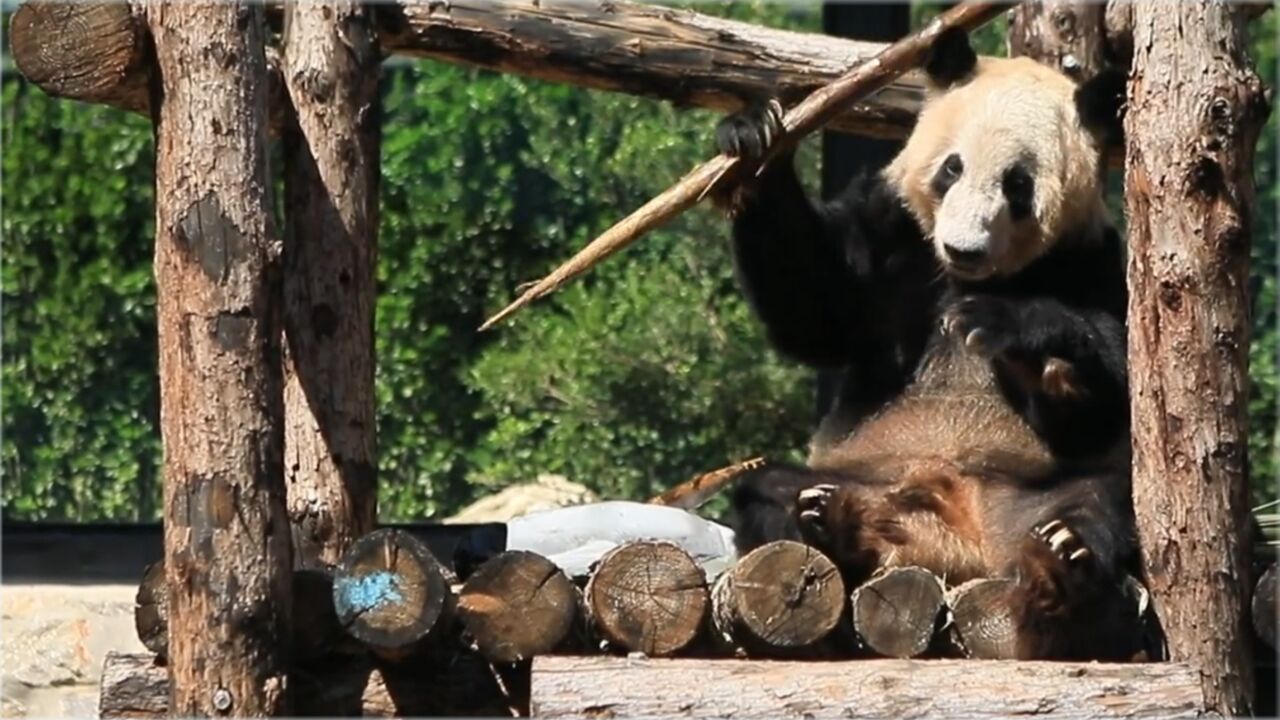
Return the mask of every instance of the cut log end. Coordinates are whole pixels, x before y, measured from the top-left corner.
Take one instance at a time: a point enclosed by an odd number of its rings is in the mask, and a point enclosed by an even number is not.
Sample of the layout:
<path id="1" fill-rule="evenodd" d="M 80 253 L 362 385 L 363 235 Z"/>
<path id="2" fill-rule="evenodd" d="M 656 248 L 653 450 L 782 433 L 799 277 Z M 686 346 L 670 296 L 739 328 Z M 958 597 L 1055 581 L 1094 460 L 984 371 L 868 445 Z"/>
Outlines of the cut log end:
<path id="1" fill-rule="evenodd" d="M 1010 607 L 1010 598 L 1015 588 L 1015 582 L 1005 579 L 975 579 L 957 586 L 947 593 L 946 601 L 951 613 L 951 640 L 960 652 L 969 658 L 988 659 L 1014 659 L 1017 654 L 1017 628 Z"/>
<path id="2" fill-rule="evenodd" d="M 355 638 L 382 654 L 396 655 L 408 651 L 447 622 L 452 613 L 453 597 L 443 569 L 425 546 L 410 534 L 394 529 L 380 529 L 365 536 L 353 544 L 335 573 L 333 584 L 334 607 L 341 625 Z"/>
<path id="3" fill-rule="evenodd" d="M 1277 613 L 1280 609 L 1277 605 L 1277 565 L 1272 565 L 1261 576 L 1255 588 L 1253 596 L 1251 609 L 1253 622 L 1256 635 L 1273 649 L 1280 649 L 1280 645 L 1277 641 Z"/>
<path id="4" fill-rule="evenodd" d="M 24 76 L 53 96 L 107 104 L 130 111 L 145 112 L 149 109 L 147 45 L 145 27 L 133 14 L 128 3 L 26 2 L 15 11 L 10 22 L 11 48 L 15 63 Z"/>
<path id="5" fill-rule="evenodd" d="M 916 567 L 904 567 L 887 570 L 855 589 L 851 597 L 851 613 L 854 630 L 865 645 L 877 653 L 888 657 L 909 658 L 923 654 L 931 646 L 944 606 L 944 587 L 942 582 L 929 571 Z"/>
<path id="6" fill-rule="evenodd" d="M 825 555 L 808 545 L 791 541 L 777 541 L 757 548 L 740 560 L 734 568 L 720 577 L 713 594 L 715 626 L 722 639 L 746 651 L 786 651 L 808 647 L 820 641 L 834 630 L 842 616 L 846 598 L 844 585 L 837 568 Z"/>
<path id="7" fill-rule="evenodd" d="M 710 604 L 704 572 L 688 554 L 674 543 L 659 541 L 640 541 L 619 546 L 602 557 L 586 588 L 587 608 L 596 629 L 604 640 L 616 647 L 654 657 L 671 655 L 692 644 L 701 633 Z"/>
<path id="8" fill-rule="evenodd" d="M 168 654 L 168 592 L 163 561 L 156 561 L 146 568 L 137 592 L 134 611 L 135 627 L 139 639 L 146 648 L 162 659 Z"/>
<path id="9" fill-rule="evenodd" d="M 507 551 L 485 562 L 469 577 L 458 595 L 458 614 L 467 634 L 481 655 L 495 662 L 508 663 L 521 661 L 556 649 L 571 635 L 581 602 L 578 590 L 569 579 L 555 564 L 543 557 L 527 551 Z"/>

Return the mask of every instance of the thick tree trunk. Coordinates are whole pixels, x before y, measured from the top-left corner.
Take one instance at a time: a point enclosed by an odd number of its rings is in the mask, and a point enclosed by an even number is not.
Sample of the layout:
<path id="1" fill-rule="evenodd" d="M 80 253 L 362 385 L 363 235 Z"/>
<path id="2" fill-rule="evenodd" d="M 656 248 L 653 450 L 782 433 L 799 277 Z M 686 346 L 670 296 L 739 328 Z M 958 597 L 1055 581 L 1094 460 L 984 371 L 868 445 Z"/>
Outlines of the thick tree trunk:
<path id="1" fill-rule="evenodd" d="M 1203 675 L 1208 706 L 1224 713 L 1248 713 L 1253 683 L 1247 616 L 1250 580 L 1246 434 L 1249 330 L 1247 269 L 1254 214 L 1253 158 L 1255 143 L 1268 111 L 1263 87 L 1246 56 L 1242 9 L 1225 3 L 1174 3 L 1146 0 L 1133 4 L 1133 72 L 1128 96 L 1126 181 L 1129 228 L 1129 336 L 1133 418 L 1134 498 L 1147 578 L 1172 659 L 1193 664 Z"/>
<path id="2" fill-rule="evenodd" d="M 284 130 L 286 214 L 284 295 L 286 299 L 284 365 L 285 451 L 289 512 L 297 552 L 304 563 L 336 564 L 353 541 L 374 528 L 376 512 L 376 462 L 373 346 L 379 165 L 378 84 L 380 58 L 368 7 L 340 0 L 333 2 L 289 2 L 285 8 L 282 61 L 284 80 L 297 119 Z"/>
<path id="3" fill-rule="evenodd" d="M 1078 81 L 1091 77 L 1104 68 L 1106 62 L 1105 3 L 1087 0 L 1033 0 L 1019 4 L 1013 11 L 1008 34 L 1008 48 L 1010 56 L 1027 56 L 1061 71 Z"/>
<path id="4" fill-rule="evenodd" d="M 155 3 L 145 10 L 155 43 L 159 80 L 151 107 L 156 110 L 156 264 L 165 491 L 165 565 L 169 589 L 171 708 L 177 716 L 264 716 L 286 714 L 285 686 L 290 608 L 290 556 L 282 468 L 279 246 L 270 216 L 266 154 L 266 71 L 262 6 L 227 3 Z"/>

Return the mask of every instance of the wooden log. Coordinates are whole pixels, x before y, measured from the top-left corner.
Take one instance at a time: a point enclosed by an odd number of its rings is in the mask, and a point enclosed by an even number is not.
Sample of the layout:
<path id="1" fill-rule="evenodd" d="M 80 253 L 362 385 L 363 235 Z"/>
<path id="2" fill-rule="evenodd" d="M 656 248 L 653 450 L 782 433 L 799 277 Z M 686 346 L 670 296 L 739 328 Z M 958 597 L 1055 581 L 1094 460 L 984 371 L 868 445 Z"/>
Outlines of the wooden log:
<path id="1" fill-rule="evenodd" d="M 145 20 L 136 15 L 127 2 L 84 4 L 72 2 L 25 2 L 13 14 L 10 21 L 11 51 L 15 64 L 24 77 L 52 96 L 105 104 L 134 112 L 149 114 L 150 104 L 148 84 L 152 67 Z"/>
<path id="2" fill-rule="evenodd" d="M 18 7 L 10 19 L 10 48 L 15 64 L 24 77 L 51 96 L 84 102 L 105 104 L 123 110 L 151 116 L 150 82 L 155 66 L 152 42 L 145 18 L 135 5 L 125 2 L 82 2 L 63 0 L 29 0 Z M 280 127 L 285 101 L 279 69 L 274 53 L 268 51 L 268 127 L 273 132 Z"/>
<path id="3" fill-rule="evenodd" d="M 951 660 L 859 660 L 840 662 L 662 659 L 545 656 L 533 660 L 531 710 L 537 717 L 580 718 L 870 718 L 930 717 L 997 718 L 1031 715 L 1041 718 L 1194 718 L 1205 709 L 1197 674 L 1185 664 L 1113 664 Z"/>
<path id="4" fill-rule="evenodd" d="M 358 654 L 362 649 L 344 630 L 338 619 L 334 603 L 333 576 L 330 570 L 319 568 L 303 568 L 293 572 L 293 660 L 296 665 L 307 665 Z"/>
<path id="5" fill-rule="evenodd" d="M 1126 151 L 1125 183 L 1128 224 L 1128 341 L 1131 390 L 1134 506 L 1146 578 L 1172 660 L 1192 663 L 1203 675 L 1208 706 L 1220 714 L 1249 715 L 1253 696 L 1253 666 L 1247 622 L 1251 551 L 1247 445 L 1250 325 L 1249 263 L 1257 210 L 1253 168 L 1258 137 L 1270 111 L 1266 88 L 1249 59 L 1243 13 L 1226 3 L 1168 3 L 1157 0 L 1137 0 L 1132 4 L 1134 52 L 1125 121 Z"/>
<path id="6" fill-rule="evenodd" d="M 365 536 L 353 544 L 334 573 L 333 591 L 334 605 L 340 625 L 352 636 L 383 657 L 398 659 L 420 650 L 429 637 L 441 637 L 447 634 L 452 622 L 455 599 L 444 570 L 421 542 L 404 531 L 383 528 Z"/>
<path id="7" fill-rule="evenodd" d="M 585 589 L 585 603 L 592 626 L 602 639 L 615 648 L 657 656 L 671 655 L 691 645 L 703 630 L 710 603 L 704 572 L 686 552 L 674 543 L 663 541 L 636 541 L 621 545 L 611 550 L 600 559 Z"/>
<path id="8" fill-rule="evenodd" d="M 373 348 L 380 142 L 378 82 L 381 58 L 371 19 L 373 9 L 350 0 L 291 2 L 285 3 L 281 55 L 285 85 L 293 113 L 283 132 L 285 206 L 284 346 L 285 463 L 290 519 L 298 562 L 335 565 L 354 540 L 374 529 L 376 517 L 376 461 Z"/>
<path id="9" fill-rule="evenodd" d="M 540 555 L 525 551 L 507 551 L 487 560 L 467 580 L 458 594 L 457 610 L 466 637 L 483 657 L 498 663 L 513 663 L 555 650 L 572 639 L 580 618 L 581 593 L 569 578 L 553 563 Z"/>
<path id="10" fill-rule="evenodd" d="M 910 658 L 923 654 L 930 646 L 943 616 L 944 598 L 944 584 L 932 573 L 920 567 L 903 567 L 885 570 L 855 589 L 851 596 L 851 621 L 856 635 L 866 647 L 885 657 Z"/>
<path id="11" fill-rule="evenodd" d="M 173 681 L 171 711 L 180 716 L 259 716 L 288 714 L 287 672 L 291 606 L 290 551 L 283 478 L 280 352 L 278 239 L 272 219 L 266 136 L 267 79 L 262 8 L 251 3 L 155 2 L 145 6 L 160 79 L 156 88 L 156 233 L 155 270 L 159 340 L 160 410 L 164 466 L 164 531 L 170 631 L 168 659 Z"/>
<path id="12" fill-rule="evenodd" d="M 339 625 L 333 603 L 333 586 L 331 573 L 324 568 L 297 569 L 292 573 L 293 625 L 293 661 L 304 664 L 338 655 L 348 655 L 360 649 Z M 162 660 L 168 655 L 168 594 L 165 582 L 164 563 L 160 561 L 148 566 L 138 590 L 134 611 L 135 624 L 140 642 Z"/>
<path id="13" fill-rule="evenodd" d="M 1277 631 L 1277 622 L 1280 609 L 1277 604 L 1277 565 L 1272 565 L 1261 576 L 1256 584 L 1251 603 L 1251 613 L 1255 634 L 1273 650 L 1280 650 L 1280 644 Z"/>
<path id="14" fill-rule="evenodd" d="M 466 0 L 445 5 L 417 3 L 387 4 L 377 7 L 380 46 L 388 53 L 459 63 L 588 88 L 627 93 L 720 112 L 734 112 L 756 97 L 776 94 L 793 101 L 803 97 L 884 48 L 883 44 L 845 40 L 820 34 L 778 30 L 683 10 L 625 2 L 579 2 L 572 0 Z M 150 70 L 145 25 L 137 24 L 125 3 L 45 2 L 22 4 L 10 24 L 15 62 L 25 77 L 53 96 L 88 102 L 99 102 L 133 112 L 149 113 L 147 87 Z M 923 96 L 923 79 L 915 72 L 897 80 L 880 93 L 857 105 L 831 123 L 834 130 L 891 138 L 906 136 Z M 282 82 L 277 81 L 275 98 L 288 105 Z M 284 126 L 282 112 L 274 117 L 272 129 Z"/>
<path id="15" fill-rule="evenodd" d="M 842 617 L 847 596 L 838 569 L 826 556 L 808 545 L 791 541 L 776 541 L 757 548 L 720 576 L 713 591 L 713 620 L 718 640 L 749 653 L 781 655 L 809 649 L 829 635 L 836 627 Z"/>
<path id="16" fill-rule="evenodd" d="M 1014 659 L 1017 655 L 1017 628 L 1010 606 L 1010 598 L 1015 586 L 1013 581 L 1005 579 L 974 579 L 948 590 L 945 598 L 951 615 L 948 630 L 949 639 L 956 650 L 966 657 L 978 659 Z"/>
<path id="17" fill-rule="evenodd" d="M 779 30 L 679 9 L 628 2 L 583 2 L 576 0 L 454 0 L 444 7 L 411 3 L 388 5 L 382 13 L 382 44 L 389 52 L 466 64 L 538 79 L 671 101 L 682 107 L 697 107 L 725 113 L 737 111 L 754 98 L 779 95 L 789 102 L 798 101 L 884 48 L 884 44 L 846 40 L 820 34 Z M 916 72 L 892 82 L 884 91 L 861 102 L 832 123 L 832 129 L 880 137 L 903 137 L 913 122 L 923 93 L 923 78 Z"/>
<path id="18" fill-rule="evenodd" d="M 1027 56 L 1062 72 L 1078 82 L 1092 77 L 1106 67 L 1105 2 L 1092 2 L 1088 0 L 1030 0 L 1020 3 L 1012 12 L 1008 33 L 1009 56 Z"/>
<path id="19" fill-rule="evenodd" d="M 502 717 L 528 714 L 528 666 L 496 670 L 474 653 L 457 652 L 447 659 L 424 657 L 411 662 L 378 667 L 365 659 L 353 658 L 335 667 L 293 673 L 296 716 L 337 717 L 355 716 L 378 717 Z M 166 667 L 150 655 L 109 652 L 104 661 L 100 683 L 99 718 L 169 718 L 169 681 Z"/>
<path id="20" fill-rule="evenodd" d="M 145 570 L 136 595 L 134 612 L 135 626 L 138 638 L 147 649 L 161 657 L 167 656 L 168 636 L 168 590 L 163 560 L 149 564 Z"/>

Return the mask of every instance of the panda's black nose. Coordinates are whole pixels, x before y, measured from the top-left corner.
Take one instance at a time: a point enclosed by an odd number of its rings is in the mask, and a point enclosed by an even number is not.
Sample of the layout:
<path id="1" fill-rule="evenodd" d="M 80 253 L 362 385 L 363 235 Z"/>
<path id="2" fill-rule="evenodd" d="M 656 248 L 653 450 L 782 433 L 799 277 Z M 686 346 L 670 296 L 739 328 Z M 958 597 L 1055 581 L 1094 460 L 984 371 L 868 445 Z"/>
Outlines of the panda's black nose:
<path id="1" fill-rule="evenodd" d="M 959 249 L 949 245 L 944 245 L 945 252 L 949 261 L 958 265 L 967 266 L 978 264 L 986 258 L 986 251 L 983 249 Z"/>

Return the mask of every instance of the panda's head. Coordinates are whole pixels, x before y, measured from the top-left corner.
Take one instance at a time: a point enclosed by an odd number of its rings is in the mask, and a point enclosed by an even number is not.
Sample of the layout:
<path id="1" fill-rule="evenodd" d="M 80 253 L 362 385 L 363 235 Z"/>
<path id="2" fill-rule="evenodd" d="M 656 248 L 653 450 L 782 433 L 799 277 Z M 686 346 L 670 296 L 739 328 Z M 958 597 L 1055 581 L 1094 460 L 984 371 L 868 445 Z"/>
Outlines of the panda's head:
<path id="1" fill-rule="evenodd" d="M 976 58 L 964 33 L 949 33 L 940 38 L 926 67 L 930 91 L 905 147 L 885 171 L 886 180 L 905 200 L 948 273 L 966 281 L 1015 274 L 1064 239 L 1100 237 L 1108 218 L 1103 195 L 1102 153 L 1106 140 L 1117 132 L 1125 77 L 1110 71 L 1079 85 L 1062 73 L 1027 58 Z"/>

